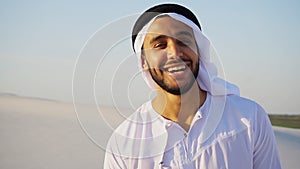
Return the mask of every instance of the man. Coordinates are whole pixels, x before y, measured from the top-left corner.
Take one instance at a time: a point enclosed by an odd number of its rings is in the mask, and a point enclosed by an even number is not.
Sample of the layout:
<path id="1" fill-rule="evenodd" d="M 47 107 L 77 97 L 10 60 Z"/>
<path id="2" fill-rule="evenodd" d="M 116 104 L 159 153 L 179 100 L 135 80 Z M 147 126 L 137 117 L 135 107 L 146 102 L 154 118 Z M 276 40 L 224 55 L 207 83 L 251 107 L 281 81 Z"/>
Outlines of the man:
<path id="1" fill-rule="evenodd" d="M 281 168 L 271 124 L 263 108 L 254 102 L 239 96 L 239 88 L 218 77 L 216 67 L 210 60 L 211 55 L 210 42 L 201 31 L 201 27 L 195 15 L 188 9 L 182 6 L 174 4 L 163 4 L 150 8 L 139 17 L 134 26 L 132 36 L 132 40 L 135 52 L 140 60 L 140 65 L 146 81 L 157 93 L 154 99 L 144 104 L 131 116 L 120 125 L 112 135 L 108 144 L 103 168 L 198 168 L 218 169 L 222 168 L 239 169 L 277 169 Z"/>

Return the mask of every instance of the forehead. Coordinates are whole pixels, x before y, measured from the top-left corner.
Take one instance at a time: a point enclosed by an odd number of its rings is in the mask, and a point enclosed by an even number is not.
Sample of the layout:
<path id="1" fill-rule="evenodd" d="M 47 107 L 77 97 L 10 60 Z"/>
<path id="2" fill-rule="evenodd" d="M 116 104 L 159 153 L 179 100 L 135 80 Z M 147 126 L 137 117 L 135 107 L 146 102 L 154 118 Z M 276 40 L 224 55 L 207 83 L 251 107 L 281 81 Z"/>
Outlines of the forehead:
<path id="1" fill-rule="evenodd" d="M 176 37 L 176 35 L 181 32 L 186 32 L 191 34 L 192 36 L 193 34 L 193 29 L 185 24 L 169 16 L 162 16 L 155 19 L 155 20 L 150 26 L 147 32 L 145 39 L 145 41 L 153 36 L 162 35 L 164 35 L 177 38 Z"/>

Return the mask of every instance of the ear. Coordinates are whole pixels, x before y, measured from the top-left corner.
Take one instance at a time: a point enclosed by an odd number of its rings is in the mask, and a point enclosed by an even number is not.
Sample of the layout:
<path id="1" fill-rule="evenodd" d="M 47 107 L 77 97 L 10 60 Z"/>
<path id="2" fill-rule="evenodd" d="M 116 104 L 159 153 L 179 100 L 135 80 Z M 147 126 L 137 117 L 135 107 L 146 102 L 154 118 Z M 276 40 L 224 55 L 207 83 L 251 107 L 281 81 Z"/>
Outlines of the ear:
<path id="1" fill-rule="evenodd" d="M 144 55 L 142 54 L 141 58 L 141 62 L 143 70 L 147 70 L 145 71 L 149 70 L 149 68 L 146 60 Z"/>

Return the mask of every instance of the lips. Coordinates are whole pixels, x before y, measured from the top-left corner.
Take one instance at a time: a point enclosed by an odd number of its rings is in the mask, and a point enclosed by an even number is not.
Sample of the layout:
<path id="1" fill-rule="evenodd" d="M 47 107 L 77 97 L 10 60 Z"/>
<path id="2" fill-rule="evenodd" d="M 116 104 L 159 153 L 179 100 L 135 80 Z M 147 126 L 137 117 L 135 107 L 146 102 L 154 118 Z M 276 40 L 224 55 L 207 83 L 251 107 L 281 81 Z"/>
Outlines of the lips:
<path id="1" fill-rule="evenodd" d="M 182 61 L 180 62 L 175 62 L 166 64 L 162 69 L 163 70 L 167 72 L 172 73 L 183 71 L 185 71 L 190 64 L 190 62 L 188 61 L 182 62 Z"/>
<path id="2" fill-rule="evenodd" d="M 174 79 L 179 80 L 184 80 L 188 75 L 190 71 L 191 61 L 181 61 L 177 62 L 170 62 L 164 65 L 165 66 L 161 69 Z M 178 80 L 177 83 L 179 82 Z"/>
<path id="3" fill-rule="evenodd" d="M 172 73 L 182 71 L 184 71 L 186 69 L 186 65 L 181 65 L 177 66 L 171 67 L 166 70 L 170 73 Z"/>

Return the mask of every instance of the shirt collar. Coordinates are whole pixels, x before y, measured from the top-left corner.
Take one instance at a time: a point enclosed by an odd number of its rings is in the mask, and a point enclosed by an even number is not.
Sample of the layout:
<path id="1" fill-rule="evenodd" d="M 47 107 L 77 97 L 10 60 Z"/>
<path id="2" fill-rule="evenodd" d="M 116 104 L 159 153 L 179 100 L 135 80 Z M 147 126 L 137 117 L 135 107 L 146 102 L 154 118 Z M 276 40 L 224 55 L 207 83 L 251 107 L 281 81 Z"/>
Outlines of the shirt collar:
<path id="1" fill-rule="evenodd" d="M 207 92 L 206 100 L 205 101 L 201 107 L 198 110 L 195 114 L 194 118 L 191 124 L 191 128 L 192 126 L 196 120 L 202 119 L 206 117 L 207 117 L 208 108 L 210 107 L 211 99 L 211 95 Z M 171 125 L 178 124 L 174 122 L 161 116 L 160 114 L 155 111 L 152 105 L 151 99 L 147 104 L 150 111 L 150 116 L 154 119 L 156 119 L 160 121 L 165 127 L 165 129 L 168 129 Z"/>

